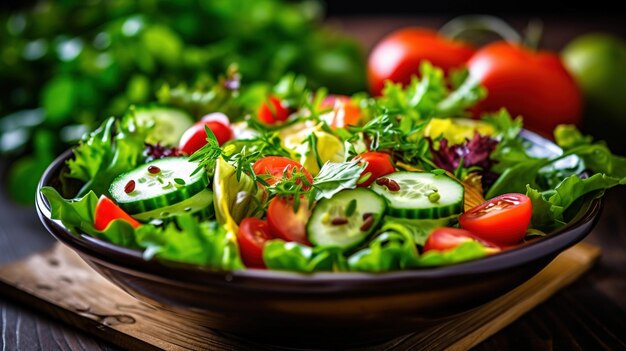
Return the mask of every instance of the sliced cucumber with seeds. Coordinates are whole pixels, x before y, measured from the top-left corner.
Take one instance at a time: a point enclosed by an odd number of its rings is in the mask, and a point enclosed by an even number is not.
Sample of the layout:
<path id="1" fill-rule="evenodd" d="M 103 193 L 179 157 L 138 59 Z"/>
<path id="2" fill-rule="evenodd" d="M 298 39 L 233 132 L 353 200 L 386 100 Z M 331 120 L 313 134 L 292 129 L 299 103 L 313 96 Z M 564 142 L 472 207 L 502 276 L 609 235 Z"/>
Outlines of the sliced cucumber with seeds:
<path id="1" fill-rule="evenodd" d="M 178 203 L 168 206 L 149 211 L 136 214 L 131 216 L 140 221 L 145 222 L 153 220 L 165 220 L 184 213 L 190 213 L 200 219 L 206 219 L 212 217 L 214 214 L 213 197 L 213 191 L 206 189 L 191 197 Z"/>
<path id="2" fill-rule="evenodd" d="M 324 199 L 317 203 L 307 224 L 307 235 L 310 242 L 316 246 L 337 247 L 347 250 L 356 246 L 366 240 L 375 230 L 383 217 L 386 207 L 385 200 L 371 190 L 364 188 L 341 191 L 329 199 Z"/>
<path id="3" fill-rule="evenodd" d="M 162 104 L 152 104 L 131 106 L 127 114 L 134 115 L 136 121 L 138 125 L 151 128 L 146 138 L 146 142 L 153 144 L 159 143 L 165 146 L 177 146 L 183 133 L 194 124 L 194 118 L 186 111 L 176 107 Z"/>
<path id="4" fill-rule="evenodd" d="M 391 182 L 395 182 L 394 186 L 386 185 L 384 180 L 379 180 L 372 185 L 371 189 L 385 198 L 388 204 L 387 213 L 391 216 L 416 219 L 421 218 L 435 219 L 459 214 L 463 212 L 464 196 L 464 186 L 457 181 L 444 174 L 438 175 L 427 172 L 397 172 L 384 176 Z"/>
<path id="5" fill-rule="evenodd" d="M 131 214 L 135 214 L 156 209 L 177 203 L 189 198 L 203 190 L 207 187 L 209 180 L 204 169 L 200 169 L 197 173 L 192 175 L 199 165 L 197 162 L 190 162 L 187 157 L 169 157 L 155 160 L 149 163 L 141 165 L 134 169 L 119 176 L 112 182 L 109 191 L 113 198 L 122 209 Z"/>

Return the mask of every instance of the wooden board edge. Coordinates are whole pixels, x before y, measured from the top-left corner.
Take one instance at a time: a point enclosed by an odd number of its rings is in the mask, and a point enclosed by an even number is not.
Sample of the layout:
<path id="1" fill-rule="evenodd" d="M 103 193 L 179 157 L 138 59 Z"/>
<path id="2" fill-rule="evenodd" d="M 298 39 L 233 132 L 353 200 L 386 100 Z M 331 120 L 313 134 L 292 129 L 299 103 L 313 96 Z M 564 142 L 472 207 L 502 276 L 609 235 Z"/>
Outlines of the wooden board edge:
<path id="1" fill-rule="evenodd" d="M 135 337 L 117 330 L 88 317 L 76 313 L 30 293 L 26 298 L 27 293 L 1 279 L 0 280 L 0 295 L 20 304 L 23 307 L 30 309 L 36 313 L 41 312 L 57 320 L 61 321 L 71 328 L 76 328 L 101 340 L 129 350 L 137 350 L 162 351 L 162 349 Z"/>
<path id="2" fill-rule="evenodd" d="M 598 246 L 590 244 L 584 242 L 580 242 L 568 250 L 577 249 L 584 251 L 587 256 L 578 270 L 569 270 L 567 275 L 562 282 L 544 290 L 535 293 L 535 299 L 527 299 L 500 314 L 489 323 L 486 323 L 457 340 L 445 350 L 451 351 L 464 351 L 469 350 L 480 343 L 508 326 L 525 314 L 531 311 L 539 305 L 547 300 L 561 290 L 572 284 L 580 277 L 591 269 L 601 255 L 601 250 Z M 558 255 L 551 263 L 557 260 Z M 566 254 L 567 250 L 560 254 Z M 541 274 L 540 271 L 537 275 Z"/>

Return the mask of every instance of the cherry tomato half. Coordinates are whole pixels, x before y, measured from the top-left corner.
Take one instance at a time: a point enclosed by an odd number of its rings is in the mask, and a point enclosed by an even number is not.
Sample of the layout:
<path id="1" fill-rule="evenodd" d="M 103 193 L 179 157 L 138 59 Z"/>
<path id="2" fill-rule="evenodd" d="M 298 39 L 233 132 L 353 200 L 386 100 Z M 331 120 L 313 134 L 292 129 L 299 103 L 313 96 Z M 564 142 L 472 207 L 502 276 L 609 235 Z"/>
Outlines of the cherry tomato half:
<path id="1" fill-rule="evenodd" d="M 517 193 L 510 193 L 495 197 L 471 209 L 463 214 L 459 218 L 459 222 L 462 228 L 470 231 L 480 238 L 494 243 L 501 246 L 513 245 L 519 243 L 524 237 L 530 223 L 532 212 L 532 207 L 531 200 L 525 195 Z"/>
<path id="2" fill-rule="evenodd" d="M 321 119 L 326 121 L 331 128 L 341 128 L 350 125 L 357 125 L 361 117 L 361 112 L 358 106 L 353 103 L 348 96 L 342 95 L 329 95 L 323 99 L 320 107 L 324 110 L 333 109 L 330 111 L 320 116 Z"/>
<path id="3" fill-rule="evenodd" d="M 311 214 L 308 204 L 305 198 L 301 198 L 297 212 L 294 212 L 294 203 L 292 199 L 276 196 L 270 203 L 267 214 L 267 220 L 271 230 L 277 237 L 287 241 L 292 241 L 311 246 L 306 234 L 306 225 Z"/>
<path id="4" fill-rule="evenodd" d="M 395 167 L 394 167 L 389 154 L 381 152 L 376 152 L 375 151 L 362 153 L 356 157 L 364 162 L 367 162 L 367 165 L 363 171 L 358 186 L 363 187 L 367 187 L 373 183 L 378 178 L 391 173 L 395 172 Z"/>
<path id="5" fill-rule="evenodd" d="M 215 136 L 220 146 L 233 138 L 233 132 L 229 126 L 216 120 L 206 122 L 202 121 L 195 124 L 184 132 L 179 143 L 179 147 L 181 151 L 188 155 L 192 154 L 207 144 L 207 136 L 205 126 L 211 130 Z"/>
<path id="6" fill-rule="evenodd" d="M 304 173 L 309 182 L 312 183 L 313 179 L 310 173 L 298 162 L 285 157 L 277 156 L 268 156 L 256 161 L 253 165 L 253 170 L 256 175 L 267 174 L 272 176 L 264 179 L 269 185 L 273 185 L 282 178 L 286 171 L 287 175 L 291 175 L 296 169 Z"/>
<path id="7" fill-rule="evenodd" d="M 290 109 L 284 106 L 280 99 L 274 96 L 270 96 L 267 101 L 262 104 L 259 108 L 257 114 L 258 119 L 262 122 L 270 125 L 286 121 L 290 114 Z"/>
<path id="8" fill-rule="evenodd" d="M 375 46 L 368 59 L 368 78 L 371 94 L 380 95 L 386 80 L 404 84 L 410 83 L 411 77 L 419 73 L 420 64 L 426 60 L 447 72 L 453 68 L 462 67 L 475 51 L 472 47 L 461 42 L 451 40 L 440 35 L 436 32 L 428 29 L 422 28 L 409 27 L 394 32 L 385 37 Z"/>
<path id="9" fill-rule="evenodd" d="M 112 221 L 119 219 L 126 221 L 135 228 L 139 227 L 141 224 L 118 206 L 110 199 L 103 194 L 99 199 L 96 206 L 94 218 L 94 228 L 97 230 L 102 231 L 106 229 Z"/>
<path id="10" fill-rule="evenodd" d="M 427 239 L 422 251 L 427 252 L 432 250 L 437 251 L 446 251 L 451 250 L 463 243 L 470 241 L 477 241 L 487 248 L 492 252 L 496 252 L 500 249 L 494 244 L 478 237 L 469 231 L 462 229 L 447 227 L 442 227 L 434 230 Z"/>
<path id="11" fill-rule="evenodd" d="M 470 75 L 478 80 L 486 88 L 488 93 L 486 98 L 478 103 L 472 110 L 478 117 L 481 113 L 499 111 L 503 106 L 514 116 L 521 115 L 524 119 L 524 126 L 547 137 L 552 137 L 553 129 L 560 124 L 578 124 L 581 118 L 582 110 L 581 94 L 575 81 L 565 68 L 558 55 L 554 53 L 543 51 L 533 51 L 524 47 L 504 42 L 496 42 L 482 48 L 473 55 L 467 64 Z"/>
<path id="12" fill-rule="evenodd" d="M 265 264 L 263 260 L 263 251 L 265 243 L 274 237 L 271 234 L 269 226 L 267 222 L 260 219 L 248 217 L 243 219 L 240 223 L 237 238 L 238 243 L 242 260 L 247 267 L 254 268 L 265 268 Z"/>

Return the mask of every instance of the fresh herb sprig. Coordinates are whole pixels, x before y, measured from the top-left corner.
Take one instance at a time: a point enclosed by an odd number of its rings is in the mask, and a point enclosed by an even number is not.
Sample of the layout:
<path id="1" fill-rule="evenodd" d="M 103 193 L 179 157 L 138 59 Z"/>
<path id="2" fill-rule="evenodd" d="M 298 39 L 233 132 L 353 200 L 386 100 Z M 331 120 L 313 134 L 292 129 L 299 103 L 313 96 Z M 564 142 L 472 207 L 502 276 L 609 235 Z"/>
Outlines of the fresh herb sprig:
<path id="1" fill-rule="evenodd" d="M 321 168 L 319 173 L 314 177 L 312 182 L 308 179 L 309 175 L 299 169 L 289 167 L 284 170 L 282 178 L 266 189 L 271 196 L 278 196 L 290 198 L 294 199 L 294 211 L 298 210 L 301 198 L 306 198 L 310 205 L 324 198 L 330 198 L 337 193 L 343 190 L 356 188 L 358 181 L 366 165 L 356 160 L 344 162 L 326 162 Z M 260 175 L 257 179 L 267 179 L 265 175 Z"/>

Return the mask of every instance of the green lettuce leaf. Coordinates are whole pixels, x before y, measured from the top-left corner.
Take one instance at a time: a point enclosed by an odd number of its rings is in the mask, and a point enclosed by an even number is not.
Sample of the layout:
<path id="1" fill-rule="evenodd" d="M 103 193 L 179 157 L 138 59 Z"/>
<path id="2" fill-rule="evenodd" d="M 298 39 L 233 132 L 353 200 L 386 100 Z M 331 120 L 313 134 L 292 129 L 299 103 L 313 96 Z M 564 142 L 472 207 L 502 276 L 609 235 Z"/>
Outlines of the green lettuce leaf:
<path id="1" fill-rule="evenodd" d="M 376 237 L 370 242 L 369 246 L 356 252 L 348 258 L 348 266 L 351 271 L 372 272 L 384 272 L 408 268 L 415 266 L 418 260 L 418 253 L 416 245 L 413 239 L 413 234 L 408 230 L 406 226 L 395 223 L 387 223 L 382 228 L 382 233 Z"/>
<path id="2" fill-rule="evenodd" d="M 49 202 L 51 209 L 51 218 L 59 220 L 75 235 L 79 235 L 83 233 L 99 238 L 124 247 L 137 248 L 139 247 L 135 240 L 135 229 L 128 222 L 121 220 L 115 220 L 103 231 L 94 229 L 95 213 L 98 198 L 92 190 L 81 198 L 69 200 L 64 199 L 54 188 L 47 186 L 41 189 L 41 191 Z"/>
<path id="3" fill-rule="evenodd" d="M 456 90 L 450 91 L 448 82 L 443 71 L 427 62 L 423 62 L 420 67 L 420 78 L 414 77 L 405 88 L 401 84 L 387 83 L 377 104 L 378 109 L 402 116 L 414 121 L 435 116 L 461 116 L 466 109 L 482 99 L 486 96 L 486 91 L 477 81 L 468 76 L 465 80 Z"/>
<path id="4" fill-rule="evenodd" d="M 581 178 L 576 175 L 569 176 L 554 188 L 542 192 L 529 186 L 527 188 L 526 194 L 531 199 L 533 207 L 532 222 L 533 227 L 541 230 L 548 231 L 565 224 L 566 220 L 564 213 L 576 200 L 585 195 L 597 191 L 603 191 L 618 185 L 626 184 L 626 178 L 617 178 L 608 176 L 604 174 L 595 174 L 588 178 Z"/>
<path id="5" fill-rule="evenodd" d="M 419 245 L 423 245 L 432 231 L 437 228 L 451 226 L 456 222 L 458 217 L 457 215 L 436 219 L 412 219 L 392 217 L 388 215 L 384 217 L 384 225 L 397 225 L 401 226 L 411 233 L 415 244 Z"/>
<path id="6" fill-rule="evenodd" d="M 213 269 L 226 270 L 243 269 L 244 266 L 240 258 L 236 238 L 232 233 L 227 232 L 224 227 L 215 222 L 199 222 L 192 215 L 187 214 L 176 217 L 175 223 L 171 223 L 162 228 L 146 225 L 137 228 L 135 236 L 140 247 L 145 248 L 144 256 L 147 260 L 155 257 L 175 261 L 206 266 Z"/>
<path id="7" fill-rule="evenodd" d="M 326 271 L 341 270 L 345 266 L 343 257 L 340 250 L 331 248 L 313 248 L 294 242 L 286 242 L 279 239 L 275 239 L 267 242 L 264 247 L 263 254 L 263 258 L 266 265 L 269 269 L 277 270 L 296 271 L 296 272 L 309 273 Z"/>
<path id="8" fill-rule="evenodd" d="M 44 187 L 41 191 L 46 196 L 51 208 L 51 217 L 61 221 L 75 236 L 84 233 L 120 246 L 141 250 L 145 250 L 144 257 L 148 259 L 155 257 L 186 263 L 202 265 L 213 269 L 228 270 L 244 268 L 239 255 L 237 242 L 234 234 L 227 232 L 225 228 L 215 222 L 199 222 L 192 216 L 187 214 L 176 217 L 174 221 L 162 228 L 147 224 L 141 226 L 135 229 L 128 222 L 121 220 L 115 220 L 103 231 L 96 230 L 93 225 L 95 209 L 99 198 L 91 191 L 83 197 L 78 199 L 66 200 L 52 187 Z"/>
<path id="9" fill-rule="evenodd" d="M 488 248 L 476 241 L 469 241 L 461 244 L 452 250 L 444 251 L 429 251 L 420 256 L 415 266 L 420 267 L 424 267 L 449 265 L 481 258 L 487 256 L 488 252 Z"/>
<path id="10" fill-rule="evenodd" d="M 551 158 L 534 158 L 528 149 L 521 144 L 515 145 L 515 151 L 508 154 L 502 151 L 504 147 L 498 146 L 491 158 L 499 162 L 499 168 L 493 168 L 497 172 L 503 169 L 502 173 L 486 194 L 486 198 L 491 198 L 498 195 L 511 192 L 524 193 L 528 186 L 541 192 L 553 188 L 558 187 L 561 182 L 571 177 L 577 178 L 577 174 L 583 170 L 587 170 L 594 174 L 603 174 L 607 177 L 621 179 L 626 178 L 626 158 L 621 156 L 613 155 L 604 143 L 593 143 L 591 138 L 583 136 L 574 126 L 563 125 L 555 128 L 555 138 L 557 142 L 564 150 L 562 154 Z M 558 162 L 576 155 L 578 161 L 574 165 L 570 164 L 561 167 Z"/>
<path id="11" fill-rule="evenodd" d="M 592 137 L 582 135 L 574 125 L 560 125 L 555 130 L 554 136 L 558 145 L 564 149 L 566 154 L 575 154 L 583 160 L 586 168 L 596 173 L 603 173 L 612 177 L 622 178 L 626 177 L 626 157 L 613 155 L 606 145 L 602 142 L 593 143 Z"/>
<path id="12" fill-rule="evenodd" d="M 90 191 L 100 194 L 108 194 L 109 187 L 113 179 L 123 172 L 133 169 L 145 159 L 143 153 L 145 136 L 147 131 L 137 127 L 132 117 L 128 116 L 122 122 L 112 117 L 108 119 L 97 129 L 86 137 L 74 150 L 74 157 L 67 162 L 69 172 L 64 176 L 84 181 L 84 185 L 78 193 L 76 197 L 82 197 Z"/>

